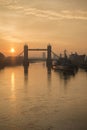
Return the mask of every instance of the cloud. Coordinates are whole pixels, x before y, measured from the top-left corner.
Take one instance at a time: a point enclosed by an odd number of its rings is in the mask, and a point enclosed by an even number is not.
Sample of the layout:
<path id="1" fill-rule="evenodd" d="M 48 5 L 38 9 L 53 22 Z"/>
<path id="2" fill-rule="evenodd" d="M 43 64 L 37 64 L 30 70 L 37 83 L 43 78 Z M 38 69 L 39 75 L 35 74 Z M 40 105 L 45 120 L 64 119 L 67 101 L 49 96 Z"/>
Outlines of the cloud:
<path id="1" fill-rule="evenodd" d="M 66 10 L 62 10 L 58 12 L 59 11 L 55 12 L 57 11 L 47 10 L 43 10 L 35 8 L 28 8 L 21 6 L 16 6 L 10 5 L 7 7 L 11 10 L 14 10 L 18 12 L 19 13 L 21 13 L 28 16 L 31 15 L 36 17 L 45 18 L 52 20 L 61 20 L 65 19 L 72 20 L 87 20 L 87 11 L 78 10 L 74 11 Z"/>
<path id="2" fill-rule="evenodd" d="M 0 0 L 0 6 L 7 6 L 16 4 L 18 1 L 19 0 Z"/>
<path id="3" fill-rule="evenodd" d="M 72 20 L 87 20 L 87 11 L 79 10 L 62 10 L 58 11 L 52 10 L 44 10 L 36 8 L 30 8 L 29 6 L 29 8 L 24 5 L 18 5 L 18 4 L 20 0 L 0 0 L 0 5 L 1 7 L 5 7 L 10 10 L 12 11 L 16 11 L 18 13 L 22 13 L 20 14 L 28 16 L 31 15 L 37 17 L 44 18 L 52 20 L 61 20 L 65 19 Z"/>

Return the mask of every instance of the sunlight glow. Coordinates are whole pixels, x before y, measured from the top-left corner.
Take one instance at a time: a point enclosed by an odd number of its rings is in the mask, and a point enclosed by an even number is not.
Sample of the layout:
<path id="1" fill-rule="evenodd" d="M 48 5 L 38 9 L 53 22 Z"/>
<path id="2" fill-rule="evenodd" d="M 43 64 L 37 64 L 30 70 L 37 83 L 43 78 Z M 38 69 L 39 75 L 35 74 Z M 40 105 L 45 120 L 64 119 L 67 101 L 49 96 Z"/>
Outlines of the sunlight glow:
<path id="1" fill-rule="evenodd" d="M 13 53 L 15 52 L 15 49 L 13 48 L 11 48 L 10 52 Z"/>

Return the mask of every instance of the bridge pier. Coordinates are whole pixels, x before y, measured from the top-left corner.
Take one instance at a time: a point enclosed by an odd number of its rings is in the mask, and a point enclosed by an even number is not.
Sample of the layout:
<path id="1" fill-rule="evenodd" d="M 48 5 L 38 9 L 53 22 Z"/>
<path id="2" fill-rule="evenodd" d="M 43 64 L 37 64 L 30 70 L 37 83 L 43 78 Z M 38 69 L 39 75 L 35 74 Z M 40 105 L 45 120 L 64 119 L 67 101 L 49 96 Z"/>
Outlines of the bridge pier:
<path id="1" fill-rule="evenodd" d="M 52 62 L 51 49 L 52 49 L 50 44 L 49 46 L 48 44 L 47 49 L 47 64 L 46 62 L 47 66 L 47 67 L 51 67 L 52 66 Z"/>
<path id="2" fill-rule="evenodd" d="M 25 45 L 24 48 L 24 59 L 23 64 L 25 68 L 26 66 L 26 69 L 29 65 L 28 56 L 28 45 Z"/>

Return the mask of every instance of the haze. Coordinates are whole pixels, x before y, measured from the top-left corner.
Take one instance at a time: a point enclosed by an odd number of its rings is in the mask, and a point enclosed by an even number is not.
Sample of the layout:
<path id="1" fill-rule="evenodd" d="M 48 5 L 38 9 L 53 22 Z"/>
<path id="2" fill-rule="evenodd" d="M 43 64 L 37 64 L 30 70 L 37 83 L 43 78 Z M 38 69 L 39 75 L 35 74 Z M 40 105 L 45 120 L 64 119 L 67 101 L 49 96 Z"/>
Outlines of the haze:
<path id="1" fill-rule="evenodd" d="M 87 49 L 87 0 L 0 0 L 0 51 L 4 53 L 6 55 L 10 55 L 10 48 L 15 48 L 15 49 L 17 55 L 23 48 L 24 43 L 28 43 L 30 48 L 34 48 L 39 47 L 45 48 L 49 43 L 53 46 L 53 50 L 57 53 L 58 53 L 62 52 L 65 48 L 70 54 L 70 52 L 74 52 L 76 51 L 82 54 L 82 53 L 86 53 Z"/>

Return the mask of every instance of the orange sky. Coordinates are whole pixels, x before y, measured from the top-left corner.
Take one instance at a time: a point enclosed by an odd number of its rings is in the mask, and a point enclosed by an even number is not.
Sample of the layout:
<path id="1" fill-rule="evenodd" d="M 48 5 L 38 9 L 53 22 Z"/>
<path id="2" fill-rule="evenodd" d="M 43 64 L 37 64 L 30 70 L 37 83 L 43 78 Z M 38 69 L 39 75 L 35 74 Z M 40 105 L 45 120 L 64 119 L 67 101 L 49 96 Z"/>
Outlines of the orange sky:
<path id="1" fill-rule="evenodd" d="M 28 43 L 30 48 L 35 48 L 39 47 L 42 48 L 46 48 L 49 43 L 52 45 L 54 51 L 59 54 L 60 53 L 65 49 L 70 53 L 70 52 L 74 52 L 76 51 L 80 53 L 85 53 L 87 54 L 87 7 L 87 0 L 31 0 L 33 1 L 25 0 L 0 0 L 0 51 L 2 52 L 6 55 L 10 55 L 10 50 L 11 48 L 15 48 L 15 55 L 19 53 L 23 48 L 24 43 Z"/>

